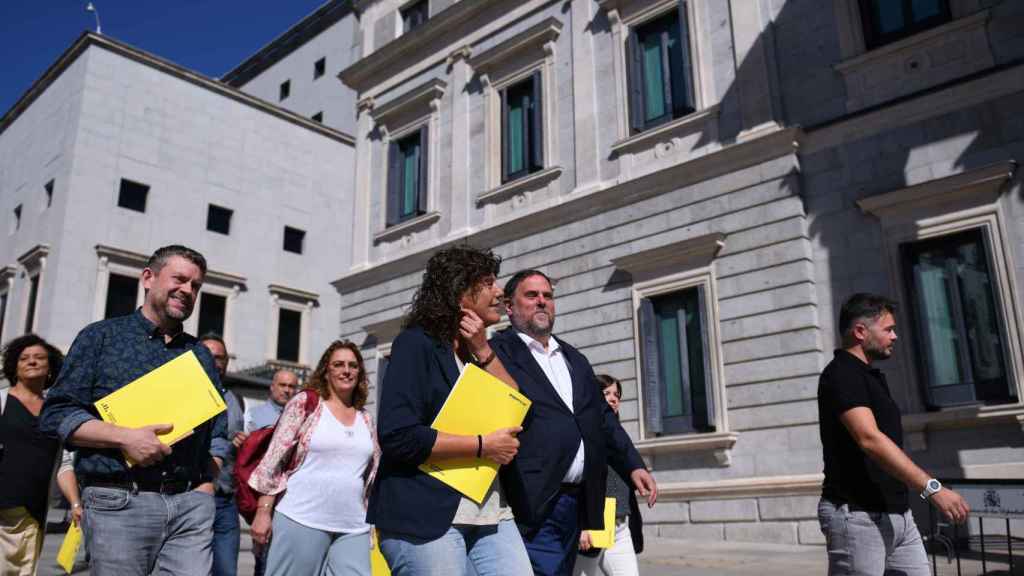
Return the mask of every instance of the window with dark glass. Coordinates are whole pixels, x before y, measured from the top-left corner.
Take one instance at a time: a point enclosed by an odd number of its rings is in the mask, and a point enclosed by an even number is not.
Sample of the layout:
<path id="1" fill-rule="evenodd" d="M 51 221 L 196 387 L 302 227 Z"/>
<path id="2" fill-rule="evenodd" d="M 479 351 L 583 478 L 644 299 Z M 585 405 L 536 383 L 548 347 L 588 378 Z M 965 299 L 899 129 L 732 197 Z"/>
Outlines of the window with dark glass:
<path id="1" fill-rule="evenodd" d="M 321 123 L 323 122 L 323 112 L 317 112 L 311 116 L 311 119 L 316 122 Z"/>
<path id="2" fill-rule="evenodd" d="M 627 53 L 631 126 L 635 133 L 689 114 L 695 111 L 692 58 L 690 48 L 686 2 L 680 2 L 677 9 L 652 21 L 637 26 L 632 29 L 628 38 Z"/>
<path id="3" fill-rule="evenodd" d="M 992 404 L 1016 401 L 1016 394 L 1007 363 L 1005 320 L 1001 315 L 996 284 L 991 273 L 990 251 L 987 238 L 980 228 L 950 235 L 901 245 L 901 253 L 909 306 L 918 350 L 917 359 L 927 405 L 935 408 L 958 404 L 981 403 Z"/>
<path id="4" fill-rule="evenodd" d="M 128 315 L 135 310 L 138 299 L 139 279 L 135 277 L 111 273 L 108 280 L 104 318 L 110 318 Z"/>
<path id="5" fill-rule="evenodd" d="M 121 179 L 117 206 L 139 212 L 145 212 L 148 193 L 150 189 L 148 185 L 126 179 Z"/>
<path id="6" fill-rule="evenodd" d="M 54 189 L 54 184 L 55 180 L 51 179 L 44 185 L 45 201 L 44 207 L 48 208 L 52 205 Z"/>
<path id="7" fill-rule="evenodd" d="M 859 0 L 860 11 L 866 47 L 870 49 L 884 45 L 950 21 L 951 15 L 948 0 Z"/>
<path id="8" fill-rule="evenodd" d="M 286 99 L 290 96 L 290 80 L 286 80 L 280 84 L 279 89 L 279 101 L 282 101 Z"/>
<path id="9" fill-rule="evenodd" d="M 325 57 L 323 57 L 314 62 L 314 72 L 313 76 L 314 80 L 319 78 L 324 75 L 326 70 L 326 66 Z"/>
<path id="10" fill-rule="evenodd" d="M 283 248 L 286 251 L 298 254 L 303 254 L 305 231 L 287 226 L 284 227 Z"/>
<path id="11" fill-rule="evenodd" d="M 213 333 L 223 336 L 225 329 L 225 324 L 226 306 L 227 300 L 225 296 L 220 295 L 207 292 L 203 292 L 199 300 L 199 309 L 197 335 Z"/>
<path id="12" fill-rule="evenodd" d="M 22 215 L 22 205 L 18 204 L 13 210 L 12 233 L 18 231 L 20 227 Z"/>
<path id="13" fill-rule="evenodd" d="M 510 181 L 543 168 L 543 157 L 542 136 L 543 131 L 541 79 L 540 72 L 535 72 L 531 77 L 501 91 L 502 106 L 502 182 Z"/>
<path id="14" fill-rule="evenodd" d="M 39 287 L 39 274 L 34 274 L 30 279 L 28 304 L 26 312 L 25 327 L 24 331 L 27 333 L 34 331 L 34 324 L 37 308 L 37 303 Z"/>
<path id="15" fill-rule="evenodd" d="M 292 362 L 299 362 L 301 321 L 301 312 L 282 308 L 279 311 L 279 319 L 277 345 L 277 359 Z"/>
<path id="16" fill-rule="evenodd" d="M 662 295 L 642 299 L 639 314 L 646 430 L 650 436 L 714 431 L 716 426 L 712 380 L 708 346 L 705 295 L 703 285 Z"/>
<path id="17" fill-rule="evenodd" d="M 393 225 L 425 213 L 426 209 L 427 179 L 427 126 L 414 133 L 392 142 L 389 151 L 387 210 L 387 226 Z"/>
<path id="18" fill-rule="evenodd" d="M 429 19 L 429 7 L 428 0 L 419 0 L 407 6 L 400 11 L 403 24 L 403 33 L 407 33 L 424 24 Z"/>
<path id="19" fill-rule="evenodd" d="M 233 213 L 233 210 L 211 204 L 208 205 L 207 230 L 226 235 L 230 234 L 230 226 Z"/>

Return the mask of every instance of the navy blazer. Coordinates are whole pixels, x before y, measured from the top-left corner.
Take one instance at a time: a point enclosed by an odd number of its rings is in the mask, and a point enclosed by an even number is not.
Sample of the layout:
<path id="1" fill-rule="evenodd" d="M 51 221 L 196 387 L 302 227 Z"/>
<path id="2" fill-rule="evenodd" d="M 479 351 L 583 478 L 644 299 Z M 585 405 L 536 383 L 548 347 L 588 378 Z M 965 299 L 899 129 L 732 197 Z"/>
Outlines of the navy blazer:
<path id="1" fill-rule="evenodd" d="M 390 362 L 381 387 L 377 421 L 379 442 L 382 454 L 374 485 L 368 501 L 367 521 L 384 531 L 401 533 L 431 540 L 441 537 L 451 526 L 461 498 L 458 492 L 417 469 L 430 455 L 438 433 L 430 427 L 459 376 L 452 346 L 438 341 L 418 327 L 411 327 L 400 333 L 393 343 Z"/>
<path id="2" fill-rule="evenodd" d="M 572 378 L 574 411 L 566 406 L 514 328 L 508 328 L 494 335 L 490 343 L 523 394 L 533 401 L 520 434 L 520 449 L 512 464 L 502 467 L 500 472 L 506 497 L 515 515 L 516 521 L 528 531 L 538 528 L 549 514 L 563 478 L 570 467 L 582 437 L 585 459 L 580 529 L 602 529 L 608 465 L 628 480 L 633 469 L 644 468 L 643 461 L 600 392 L 591 365 L 581 353 L 558 338 Z"/>

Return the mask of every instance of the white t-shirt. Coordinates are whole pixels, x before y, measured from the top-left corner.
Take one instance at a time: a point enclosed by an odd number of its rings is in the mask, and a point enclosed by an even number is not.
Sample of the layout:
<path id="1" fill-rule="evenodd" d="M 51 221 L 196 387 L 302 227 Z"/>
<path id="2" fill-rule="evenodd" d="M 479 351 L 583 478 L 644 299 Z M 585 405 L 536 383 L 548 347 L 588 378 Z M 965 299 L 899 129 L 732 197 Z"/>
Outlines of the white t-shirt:
<path id="1" fill-rule="evenodd" d="M 365 522 L 366 510 L 363 503 L 364 475 L 372 460 L 373 450 L 372 438 L 362 415 L 357 413 L 353 426 L 344 426 L 325 405 L 311 437 L 307 454 L 301 466 L 289 477 L 285 493 L 275 509 L 295 522 L 308 527 L 334 533 L 361 533 L 369 530 L 369 525 Z"/>

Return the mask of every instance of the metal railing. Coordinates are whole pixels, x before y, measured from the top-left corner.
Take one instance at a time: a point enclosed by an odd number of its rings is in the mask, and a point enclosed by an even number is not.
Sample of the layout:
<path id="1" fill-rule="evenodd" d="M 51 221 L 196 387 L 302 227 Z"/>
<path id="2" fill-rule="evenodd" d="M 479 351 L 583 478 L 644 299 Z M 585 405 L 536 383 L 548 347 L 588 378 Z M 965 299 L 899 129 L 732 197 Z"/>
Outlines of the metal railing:
<path id="1" fill-rule="evenodd" d="M 954 525 L 946 521 L 934 507 L 929 507 L 929 529 L 924 538 L 930 557 L 933 576 L 1011 575 L 1024 574 L 1024 534 L 1014 536 L 1013 531 L 1013 520 L 1024 520 L 1024 481 L 1012 480 L 951 479 L 942 481 L 943 485 L 960 493 L 971 508 L 971 518 L 976 519 L 977 534 L 972 534 L 971 524 Z M 1005 527 L 1005 534 L 992 533 L 993 527 L 997 533 L 999 526 Z M 945 565 L 938 562 L 940 553 L 945 556 Z M 991 532 L 985 535 L 986 520 Z M 1018 549 L 1018 558 L 1014 558 L 1014 547 Z"/>

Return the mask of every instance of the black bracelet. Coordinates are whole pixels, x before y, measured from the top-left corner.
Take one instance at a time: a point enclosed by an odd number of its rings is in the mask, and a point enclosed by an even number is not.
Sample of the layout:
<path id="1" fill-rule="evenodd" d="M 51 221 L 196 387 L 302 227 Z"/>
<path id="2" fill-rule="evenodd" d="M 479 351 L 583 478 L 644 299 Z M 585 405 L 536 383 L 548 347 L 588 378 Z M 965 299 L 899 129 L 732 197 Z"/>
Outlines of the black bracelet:
<path id="1" fill-rule="evenodd" d="M 492 362 L 496 356 L 495 352 L 492 348 L 491 354 L 484 360 L 480 360 L 478 359 L 476 363 L 480 368 L 484 368 Z"/>
<path id="2" fill-rule="evenodd" d="M 482 435 L 477 434 L 478 443 L 478 447 L 476 455 L 476 458 L 481 458 L 482 454 Z"/>

